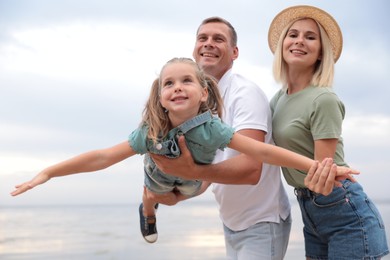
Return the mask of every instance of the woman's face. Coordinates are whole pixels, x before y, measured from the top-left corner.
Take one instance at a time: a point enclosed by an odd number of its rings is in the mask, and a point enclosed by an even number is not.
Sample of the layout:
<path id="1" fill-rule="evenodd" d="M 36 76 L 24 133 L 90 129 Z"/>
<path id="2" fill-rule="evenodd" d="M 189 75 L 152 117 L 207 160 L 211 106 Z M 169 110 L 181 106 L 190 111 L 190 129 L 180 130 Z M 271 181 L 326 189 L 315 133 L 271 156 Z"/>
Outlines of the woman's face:
<path id="1" fill-rule="evenodd" d="M 310 19 L 303 19 L 297 21 L 293 23 L 289 30 L 288 30 L 283 42 L 283 60 L 287 63 L 289 67 L 294 66 L 313 68 L 317 61 L 321 59 L 321 41 L 320 32 L 317 24 L 314 20 Z"/>

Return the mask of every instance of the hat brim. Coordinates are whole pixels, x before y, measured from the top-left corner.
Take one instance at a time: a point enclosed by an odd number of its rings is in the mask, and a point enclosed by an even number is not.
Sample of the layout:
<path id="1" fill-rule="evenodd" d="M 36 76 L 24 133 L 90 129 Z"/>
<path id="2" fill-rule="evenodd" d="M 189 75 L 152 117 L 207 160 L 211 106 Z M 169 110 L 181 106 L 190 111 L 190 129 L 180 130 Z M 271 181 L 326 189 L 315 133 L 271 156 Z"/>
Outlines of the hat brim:
<path id="1" fill-rule="evenodd" d="M 335 63 L 337 61 L 341 54 L 343 44 L 343 40 L 342 35 L 340 28 L 335 20 L 331 15 L 324 11 L 318 8 L 312 6 L 304 5 L 300 5 L 287 8 L 280 12 L 273 20 L 270 26 L 268 34 L 268 43 L 272 53 L 274 53 L 281 33 L 284 28 L 293 21 L 298 20 L 304 18 L 310 18 L 316 20 L 325 30 L 330 40 L 332 47 L 334 59 Z"/>

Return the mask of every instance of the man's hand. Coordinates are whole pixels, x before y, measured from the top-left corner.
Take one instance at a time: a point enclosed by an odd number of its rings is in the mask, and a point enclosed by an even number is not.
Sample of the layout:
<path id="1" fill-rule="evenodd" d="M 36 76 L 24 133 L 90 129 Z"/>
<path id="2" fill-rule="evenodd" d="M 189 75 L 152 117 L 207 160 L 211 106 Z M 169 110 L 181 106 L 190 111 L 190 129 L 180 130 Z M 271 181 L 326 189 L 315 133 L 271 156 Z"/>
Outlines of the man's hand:
<path id="1" fill-rule="evenodd" d="M 160 203 L 165 205 L 172 206 L 176 204 L 180 201 L 186 199 L 187 197 L 183 195 L 179 192 L 177 191 L 173 191 L 162 194 L 157 194 L 150 191 L 144 186 L 143 200 L 144 199 L 148 200 L 154 203 Z"/>
<path id="2" fill-rule="evenodd" d="M 185 179 L 190 180 L 194 180 L 199 179 L 194 174 L 198 166 L 197 166 L 192 157 L 191 153 L 187 147 L 184 136 L 180 136 L 178 140 L 179 145 L 181 152 L 180 157 L 176 158 L 168 158 L 162 155 L 150 154 L 153 160 L 156 164 L 159 169 L 168 174 Z"/>

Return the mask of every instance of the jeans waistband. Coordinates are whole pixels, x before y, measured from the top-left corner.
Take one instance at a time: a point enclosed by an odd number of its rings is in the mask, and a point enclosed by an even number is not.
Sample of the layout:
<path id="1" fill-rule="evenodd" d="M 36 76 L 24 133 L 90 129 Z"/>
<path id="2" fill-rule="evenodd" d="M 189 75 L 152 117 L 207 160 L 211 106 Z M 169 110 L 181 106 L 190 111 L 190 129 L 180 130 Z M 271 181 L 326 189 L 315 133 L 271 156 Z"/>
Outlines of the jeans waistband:
<path id="1" fill-rule="evenodd" d="M 316 196 L 318 194 L 312 191 L 307 188 L 295 188 L 294 191 L 295 195 L 299 198 L 312 198 Z"/>

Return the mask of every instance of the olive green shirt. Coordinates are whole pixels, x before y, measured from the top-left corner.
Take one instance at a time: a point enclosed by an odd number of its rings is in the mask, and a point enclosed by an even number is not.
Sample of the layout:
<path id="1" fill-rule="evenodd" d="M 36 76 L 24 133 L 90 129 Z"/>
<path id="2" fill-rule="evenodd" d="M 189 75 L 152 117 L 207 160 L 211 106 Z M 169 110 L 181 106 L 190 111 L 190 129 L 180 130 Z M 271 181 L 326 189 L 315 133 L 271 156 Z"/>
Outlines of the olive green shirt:
<path id="1" fill-rule="evenodd" d="M 336 164 L 342 166 L 348 166 L 344 161 L 343 141 L 341 136 L 342 130 L 342 124 L 345 114 L 345 109 L 343 104 L 331 88 L 310 86 L 298 92 L 290 95 L 286 94 L 286 89 L 281 90 L 275 94 L 270 103 L 273 116 L 273 137 L 276 145 L 295 152 L 310 158 L 314 159 L 314 140 L 329 139 L 338 138 L 338 142 L 335 155 L 333 159 Z M 306 173 L 295 169 L 287 168 L 282 168 L 283 173 L 288 184 L 294 187 L 305 187 L 304 180 Z"/>

